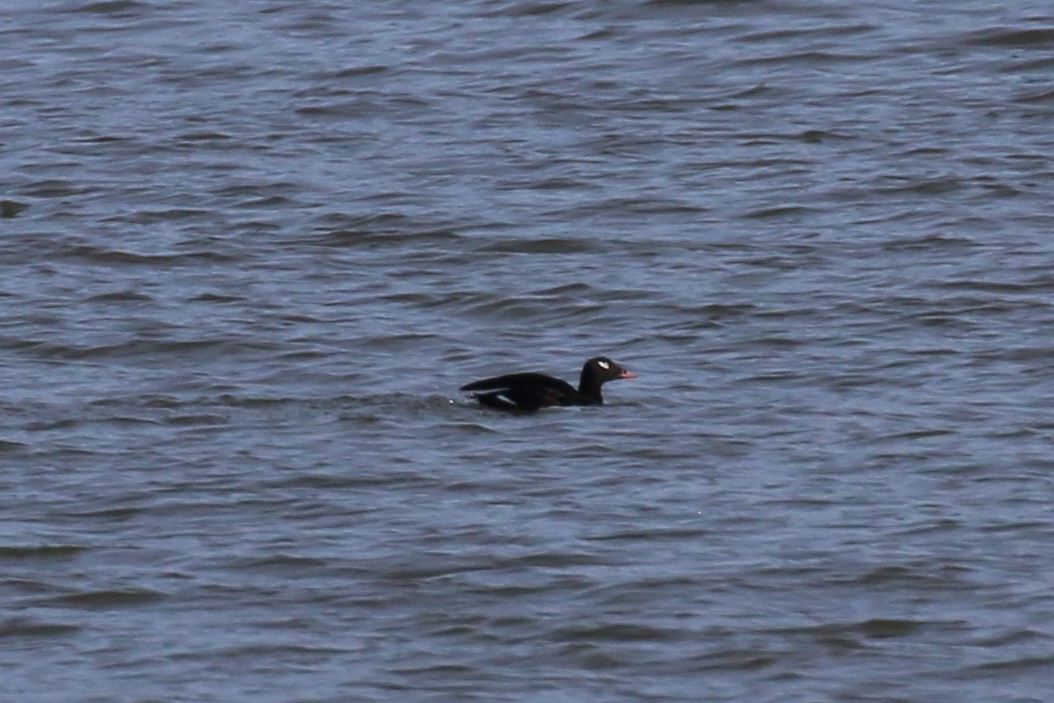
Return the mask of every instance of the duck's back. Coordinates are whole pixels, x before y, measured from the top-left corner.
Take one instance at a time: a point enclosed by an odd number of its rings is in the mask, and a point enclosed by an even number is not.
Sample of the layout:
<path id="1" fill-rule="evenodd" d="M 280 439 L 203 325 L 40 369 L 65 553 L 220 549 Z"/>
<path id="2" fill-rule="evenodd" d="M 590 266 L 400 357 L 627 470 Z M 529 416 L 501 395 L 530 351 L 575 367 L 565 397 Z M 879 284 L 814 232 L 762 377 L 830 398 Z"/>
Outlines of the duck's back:
<path id="1" fill-rule="evenodd" d="M 563 380 L 537 372 L 521 372 L 484 379 L 467 384 L 460 389 L 468 392 L 482 404 L 491 407 L 501 409 L 533 411 L 544 407 L 583 404 L 582 397 L 575 388 Z"/>

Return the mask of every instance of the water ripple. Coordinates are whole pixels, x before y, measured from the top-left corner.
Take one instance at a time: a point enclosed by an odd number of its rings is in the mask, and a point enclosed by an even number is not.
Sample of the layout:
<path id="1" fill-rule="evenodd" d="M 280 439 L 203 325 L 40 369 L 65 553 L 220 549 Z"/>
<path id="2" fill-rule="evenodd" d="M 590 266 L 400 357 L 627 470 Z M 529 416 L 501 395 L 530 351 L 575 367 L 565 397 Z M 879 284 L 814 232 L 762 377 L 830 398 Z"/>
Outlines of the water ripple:
<path id="1" fill-rule="evenodd" d="M 12 1 L 0 26 L 2 221 L 0 479 L 4 689 L 19 700 L 128 699 L 128 690 L 192 700 L 499 700 L 721 700 L 1045 700 L 1052 642 L 1049 562 L 1052 404 L 1049 206 L 1051 22 L 1042 3 L 916 7 L 908 3 L 470 1 L 368 6 L 277 1 L 262 4 Z M 488 413 L 456 390 L 478 376 L 538 368 L 570 380 L 597 353 L 616 357 L 639 376 L 606 389 L 604 407 L 556 408 L 525 416 Z"/>

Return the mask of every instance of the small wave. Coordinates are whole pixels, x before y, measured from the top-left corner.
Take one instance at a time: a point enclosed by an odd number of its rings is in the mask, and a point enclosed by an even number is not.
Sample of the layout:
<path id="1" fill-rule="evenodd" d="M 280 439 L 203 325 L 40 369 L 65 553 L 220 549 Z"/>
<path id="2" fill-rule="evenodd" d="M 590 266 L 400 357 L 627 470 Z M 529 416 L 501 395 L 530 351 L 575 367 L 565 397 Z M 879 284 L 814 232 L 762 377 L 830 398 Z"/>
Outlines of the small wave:
<path id="1" fill-rule="evenodd" d="M 262 557 L 238 560 L 229 564 L 228 568 L 232 570 L 250 570 L 275 571 L 285 573 L 292 571 L 297 572 L 307 569 L 317 569 L 327 567 L 327 560 L 310 557 L 304 557 L 288 554 L 275 554 Z"/>
<path id="2" fill-rule="evenodd" d="M 25 443 L 14 441 L 0 439 L 0 453 L 17 451 L 26 449 L 28 447 Z"/>
<path id="3" fill-rule="evenodd" d="M 123 302 L 149 302 L 154 301 L 152 297 L 136 290 L 129 289 L 93 295 L 85 299 L 85 302 L 96 303 Z"/>
<path id="4" fill-rule="evenodd" d="M 17 216 L 29 207 L 28 204 L 16 201 L 4 199 L 5 200 L 0 200 L 0 217 L 5 218 L 12 218 Z"/>
<path id="5" fill-rule="evenodd" d="M 51 545 L 29 546 L 16 546 L 6 545 L 0 547 L 0 559 L 11 560 L 66 559 L 80 554 L 87 551 L 86 547 L 75 545 Z"/>
<path id="6" fill-rule="evenodd" d="M 535 254 L 565 254 L 588 253 L 600 250 L 600 245 L 594 240 L 588 240 L 557 237 L 541 237 L 539 238 L 509 238 L 485 245 L 480 250 L 485 252 Z"/>
<path id="7" fill-rule="evenodd" d="M 763 207 L 743 213 L 743 217 L 747 219 L 771 219 L 797 217 L 804 217 L 817 212 L 814 208 L 798 205 L 781 205 L 775 206 Z"/>
<path id="8" fill-rule="evenodd" d="M 100 0 L 86 3 L 66 3 L 56 8 L 52 11 L 65 13 L 76 12 L 124 17 L 130 15 L 137 15 L 143 11 L 152 9 L 148 4 L 134 0 Z"/>
<path id="9" fill-rule="evenodd" d="M 652 641 L 670 642 L 684 640 L 688 634 L 681 629 L 663 628 L 634 622 L 612 622 L 589 625 L 558 628 L 549 635 L 551 639 L 578 643 L 585 642 L 629 642 Z"/>
<path id="10" fill-rule="evenodd" d="M 32 637 L 52 637 L 61 636 L 78 632 L 81 628 L 75 625 L 62 623 L 46 622 L 25 618 L 14 618 L 0 622 L 0 640 L 11 639 L 20 639 Z"/>
<path id="11" fill-rule="evenodd" d="M 1041 89 L 1024 91 L 1015 96 L 1014 101 L 1023 104 L 1042 104 L 1054 102 L 1054 90 L 1045 88 Z"/>
<path id="12" fill-rule="evenodd" d="M 226 340 L 152 340 L 134 339 L 122 343 L 93 346 L 83 346 L 33 341 L 22 342 L 19 346 L 27 351 L 31 351 L 41 358 L 53 358 L 73 360 L 86 360 L 150 356 L 190 355 L 194 354 L 218 352 L 237 346 Z"/>
<path id="13" fill-rule="evenodd" d="M 196 414 L 182 414 L 169 417 L 164 420 L 166 424 L 178 426 L 220 426 L 230 424 L 230 418 L 224 415 L 208 413 L 198 413 Z"/>
<path id="14" fill-rule="evenodd" d="M 65 607 L 92 609 L 107 609 L 148 605 L 155 603 L 165 598 L 165 594 L 151 589 L 128 588 L 126 589 L 111 589 L 79 592 L 45 599 L 42 604 Z"/>
<path id="15" fill-rule="evenodd" d="M 935 233 L 933 234 L 915 235 L 892 238 L 881 245 L 884 251 L 920 251 L 950 249 L 959 249 L 976 246 L 977 242 L 967 237 Z"/>
<path id="16" fill-rule="evenodd" d="M 991 661 L 958 670 L 958 675 L 989 677 L 997 673 L 1004 674 L 1008 673 L 1021 674 L 1034 671 L 1047 677 L 1054 666 L 1054 655 L 1046 656 L 1028 656 L 1010 659 L 1003 659 Z M 1043 699 L 1037 698 L 1023 699 L 1039 701 Z"/>
<path id="17" fill-rule="evenodd" d="M 164 266 L 194 264 L 205 262 L 219 263 L 233 261 L 233 257 L 213 251 L 202 250 L 187 252 L 147 253 L 116 249 L 106 248 L 85 244 L 75 244 L 58 250 L 54 254 L 64 258 L 84 260 L 93 263 L 150 266 Z"/>
<path id="18" fill-rule="evenodd" d="M 1046 27 L 1041 28 L 1023 29 L 1012 27 L 993 27 L 969 34 L 961 42 L 966 45 L 975 46 L 1030 48 L 1048 47 L 1054 45 L 1054 28 Z"/>
<path id="19" fill-rule="evenodd" d="M 459 248 L 463 242 L 463 236 L 446 224 L 431 222 L 423 222 L 399 215 L 386 213 L 359 217 L 343 215 L 330 215 L 323 218 L 326 225 L 318 228 L 314 237 L 319 245 L 341 248 L 379 248 L 433 245 L 448 245 Z"/>

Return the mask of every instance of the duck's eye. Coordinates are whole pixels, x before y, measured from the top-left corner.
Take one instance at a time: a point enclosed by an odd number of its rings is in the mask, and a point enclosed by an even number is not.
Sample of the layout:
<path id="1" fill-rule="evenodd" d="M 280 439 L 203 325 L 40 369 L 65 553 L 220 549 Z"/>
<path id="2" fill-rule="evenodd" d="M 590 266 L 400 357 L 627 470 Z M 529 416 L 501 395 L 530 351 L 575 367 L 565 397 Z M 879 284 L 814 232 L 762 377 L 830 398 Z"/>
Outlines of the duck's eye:
<path id="1" fill-rule="evenodd" d="M 602 368 L 606 370 L 610 369 L 610 365 L 608 362 L 604 361 L 597 361 L 598 365 Z"/>

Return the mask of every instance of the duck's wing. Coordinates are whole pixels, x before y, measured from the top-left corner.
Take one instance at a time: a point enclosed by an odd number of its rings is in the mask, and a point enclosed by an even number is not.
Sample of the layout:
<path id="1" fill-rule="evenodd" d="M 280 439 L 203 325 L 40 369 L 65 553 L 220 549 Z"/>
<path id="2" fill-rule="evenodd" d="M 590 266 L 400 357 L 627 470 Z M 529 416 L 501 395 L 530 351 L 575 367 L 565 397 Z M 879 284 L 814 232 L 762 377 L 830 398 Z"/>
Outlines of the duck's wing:
<path id="1" fill-rule="evenodd" d="M 510 374 L 480 380 L 464 385 L 461 390 L 467 392 L 482 404 L 497 409 L 533 411 L 543 407 L 570 404 L 579 393 L 565 381 L 541 373 L 527 372 Z"/>

